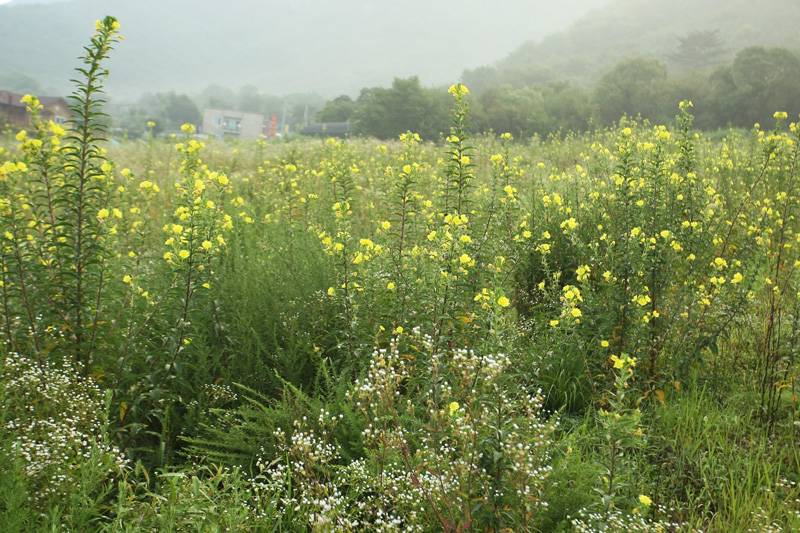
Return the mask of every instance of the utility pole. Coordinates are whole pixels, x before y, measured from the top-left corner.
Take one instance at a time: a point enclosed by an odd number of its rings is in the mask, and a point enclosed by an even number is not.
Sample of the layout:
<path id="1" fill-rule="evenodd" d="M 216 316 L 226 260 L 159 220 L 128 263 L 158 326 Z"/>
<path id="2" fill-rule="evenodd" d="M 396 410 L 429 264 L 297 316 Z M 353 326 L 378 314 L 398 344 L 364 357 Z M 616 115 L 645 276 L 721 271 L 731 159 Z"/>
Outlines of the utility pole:
<path id="1" fill-rule="evenodd" d="M 282 131 L 284 136 L 285 136 L 286 128 L 286 123 L 287 105 L 287 101 L 285 98 L 284 103 L 284 105 L 281 130 Z"/>

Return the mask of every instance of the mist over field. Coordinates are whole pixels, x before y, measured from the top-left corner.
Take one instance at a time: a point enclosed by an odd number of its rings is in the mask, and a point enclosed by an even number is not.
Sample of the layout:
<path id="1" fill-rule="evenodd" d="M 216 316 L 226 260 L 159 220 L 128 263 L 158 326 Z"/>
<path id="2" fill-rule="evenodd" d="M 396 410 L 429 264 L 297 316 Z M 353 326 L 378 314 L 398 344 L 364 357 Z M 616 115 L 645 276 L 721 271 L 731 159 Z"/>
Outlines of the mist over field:
<path id="1" fill-rule="evenodd" d="M 27 0 L 14 0 L 0 7 L 0 73 L 21 72 L 35 76 L 49 92 L 67 92 L 77 56 L 94 21 L 110 13 L 119 19 L 126 40 L 119 45 L 108 65 L 113 72 L 108 84 L 108 93 L 117 98 L 136 98 L 140 93 L 166 91 L 195 92 L 211 83 L 234 88 L 250 84 L 269 94 L 315 92 L 327 98 L 343 94 L 357 95 L 362 87 L 390 84 L 393 78 L 418 75 L 425 86 L 456 82 L 463 69 L 496 62 L 522 43 L 565 28 L 594 7 L 606 4 L 601 0 L 566 0 L 561 2 L 513 0 L 448 2 L 347 0 L 332 2 L 320 0 L 239 0 L 231 2 L 186 0 L 167 1 L 71 0 L 46 3 Z"/>

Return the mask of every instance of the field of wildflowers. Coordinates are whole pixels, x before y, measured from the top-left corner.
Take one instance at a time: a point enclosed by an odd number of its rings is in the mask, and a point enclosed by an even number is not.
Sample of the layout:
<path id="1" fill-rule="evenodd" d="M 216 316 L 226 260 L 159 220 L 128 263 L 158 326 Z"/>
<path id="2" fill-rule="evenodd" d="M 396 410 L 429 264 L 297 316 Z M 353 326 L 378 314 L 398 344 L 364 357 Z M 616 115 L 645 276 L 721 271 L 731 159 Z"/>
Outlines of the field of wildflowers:
<path id="1" fill-rule="evenodd" d="M 119 37 L 115 19 L 98 21 L 73 102 L 75 117 L 67 128 L 39 120 L 36 97 L 26 96 L 33 127 L 0 139 L 0 320 L 5 348 L 0 398 L 0 531 L 795 531 L 800 529 L 800 462 L 795 350 L 800 332 L 800 204 L 795 189 L 800 131 L 784 112 L 775 113 L 775 125 L 711 140 L 692 129 L 691 101 L 681 102 L 675 124 L 665 126 L 622 120 L 618 128 L 538 142 L 470 134 L 469 89 L 451 86 L 453 130 L 439 145 L 409 132 L 386 144 L 370 139 L 281 142 L 201 141 L 187 124 L 182 138 L 106 145 L 102 137 L 102 63 Z"/>

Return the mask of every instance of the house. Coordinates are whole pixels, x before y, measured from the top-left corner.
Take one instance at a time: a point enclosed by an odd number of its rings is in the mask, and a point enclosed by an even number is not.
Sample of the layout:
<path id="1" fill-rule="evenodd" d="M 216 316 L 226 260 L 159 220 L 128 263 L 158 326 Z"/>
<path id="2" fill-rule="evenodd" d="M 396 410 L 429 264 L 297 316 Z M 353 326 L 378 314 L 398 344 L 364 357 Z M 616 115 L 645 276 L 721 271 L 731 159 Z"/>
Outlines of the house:
<path id="1" fill-rule="evenodd" d="M 0 123 L 4 124 L 7 123 L 13 128 L 26 129 L 30 129 L 31 125 L 27 111 L 27 104 L 20 102 L 24 95 L 10 92 L 4 90 L 0 90 Z M 63 124 L 73 115 L 65 98 L 61 97 L 39 97 L 39 101 L 43 108 L 39 112 L 40 117 L 45 121 L 52 121 L 57 124 Z"/>
<path id="2" fill-rule="evenodd" d="M 218 138 L 229 137 L 241 139 L 259 139 L 265 132 L 265 118 L 263 114 L 249 113 L 231 110 L 205 109 L 203 114 L 202 133 L 208 134 Z"/>
<path id="3" fill-rule="evenodd" d="M 329 122 L 327 123 L 317 123 L 307 126 L 300 132 L 302 135 L 328 137 L 344 138 L 349 137 L 350 133 L 349 122 Z"/>

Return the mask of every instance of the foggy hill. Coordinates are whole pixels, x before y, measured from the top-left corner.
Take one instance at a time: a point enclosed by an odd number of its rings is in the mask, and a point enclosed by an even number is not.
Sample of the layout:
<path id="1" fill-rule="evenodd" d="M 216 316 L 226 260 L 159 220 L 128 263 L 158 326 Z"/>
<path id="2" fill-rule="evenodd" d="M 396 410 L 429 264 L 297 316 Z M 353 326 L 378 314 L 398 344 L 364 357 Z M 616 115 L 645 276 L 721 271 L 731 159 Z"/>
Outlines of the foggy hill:
<path id="1" fill-rule="evenodd" d="M 494 61 L 529 38 L 537 39 L 565 27 L 604 0 L 563 0 L 555 5 L 548 0 L 463 0 L 457 3 L 414 0 L 395 2 L 368 0 L 239 0 L 224 2 L 217 0 L 136 0 L 72 0 L 46 4 L 15 0 L 0 7 L 0 73 L 20 72 L 37 77 L 43 86 L 64 92 L 72 89 L 68 81 L 78 63 L 75 58 L 91 36 L 94 21 L 110 13 L 119 19 L 126 40 L 118 45 L 108 64 L 112 72 L 107 87 L 112 97 L 136 99 L 140 93 L 172 90 L 195 93 L 212 83 L 235 88 L 251 83 L 264 92 L 276 94 L 304 91 L 330 96 L 346 93 L 355 95 L 364 86 L 389 85 L 394 77 L 418 75 L 426 86 L 456 82 L 464 68 Z"/>
<path id="2" fill-rule="evenodd" d="M 534 82 L 544 82 L 556 79 L 571 79 L 589 86 L 621 60 L 632 55 L 652 56 L 666 62 L 674 72 L 684 68 L 670 59 L 681 39 L 693 32 L 717 32 L 725 51 L 717 60 L 728 61 L 739 50 L 751 45 L 778 46 L 800 49 L 800 3 L 796 0 L 672 0 L 668 2 L 653 0 L 615 0 L 600 8 L 596 8 L 579 19 L 567 30 L 552 34 L 542 39 L 531 39 L 520 46 L 505 58 L 490 66 L 465 71 L 462 79 L 468 85 L 483 86 L 491 84 L 506 83 L 519 86 Z"/>

